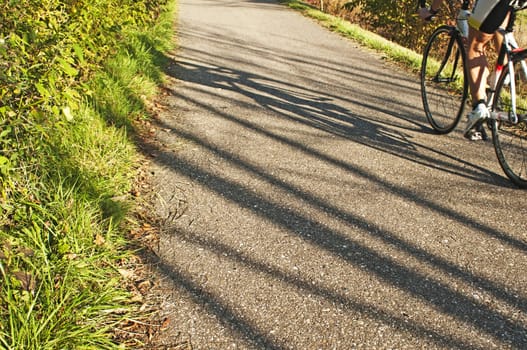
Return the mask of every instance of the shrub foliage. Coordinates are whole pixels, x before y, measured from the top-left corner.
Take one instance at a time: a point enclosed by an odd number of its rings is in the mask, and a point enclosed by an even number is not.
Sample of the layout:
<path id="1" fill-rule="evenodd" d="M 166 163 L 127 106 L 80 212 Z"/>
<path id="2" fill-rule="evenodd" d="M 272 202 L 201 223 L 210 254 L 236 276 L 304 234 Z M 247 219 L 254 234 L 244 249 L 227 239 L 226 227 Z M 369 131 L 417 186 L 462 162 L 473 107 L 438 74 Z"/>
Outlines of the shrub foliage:
<path id="1" fill-rule="evenodd" d="M 89 79 L 118 45 L 122 37 L 122 28 L 143 24 L 156 18 L 160 4 L 166 0 L 126 0 L 122 1 L 102 0 L 7 0 L 0 7 L 0 142 L 2 152 L 0 156 L 0 169 L 4 186 L 8 182 L 9 173 L 18 167 L 18 162 L 21 158 L 30 159 L 33 152 L 39 151 L 31 144 L 36 136 L 46 137 L 42 125 L 49 126 L 71 118 L 77 109 L 82 96 L 90 95 Z"/>
<path id="2" fill-rule="evenodd" d="M 421 52 L 422 47 L 426 39 L 435 27 L 434 25 L 427 26 L 423 24 L 422 20 L 417 16 L 417 9 L 418 5 L 417 0 L 307 0 L 307 2 L 334 15 L 338 15 L 380 35 L 407 48 Z M 450 21 L 455 18 L 456 8 L 461 5 L 459 1 L 451 0 L 453 1 L 444 1 L 440 14 L 440 21 L 445 22 Z"/>

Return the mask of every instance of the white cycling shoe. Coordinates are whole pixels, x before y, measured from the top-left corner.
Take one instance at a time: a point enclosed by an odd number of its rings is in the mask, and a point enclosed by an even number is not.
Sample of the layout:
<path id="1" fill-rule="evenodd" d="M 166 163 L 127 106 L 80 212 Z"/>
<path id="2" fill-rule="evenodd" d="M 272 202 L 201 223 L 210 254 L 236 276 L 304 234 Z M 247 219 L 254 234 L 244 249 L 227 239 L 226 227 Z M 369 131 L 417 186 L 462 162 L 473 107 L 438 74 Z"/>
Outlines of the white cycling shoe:
<path id="1" fill-rule="evenodd" d="M 486 120 L 490 115 L 488 109 L 484 103 L 480 103 L 467 115 L 467 123 L 464 132 L 464 137 L 471 140 L 479 140 L 483 139 L 482 131 L 476 130 L 476 126 L 480 125 L 482 121 Z"/>

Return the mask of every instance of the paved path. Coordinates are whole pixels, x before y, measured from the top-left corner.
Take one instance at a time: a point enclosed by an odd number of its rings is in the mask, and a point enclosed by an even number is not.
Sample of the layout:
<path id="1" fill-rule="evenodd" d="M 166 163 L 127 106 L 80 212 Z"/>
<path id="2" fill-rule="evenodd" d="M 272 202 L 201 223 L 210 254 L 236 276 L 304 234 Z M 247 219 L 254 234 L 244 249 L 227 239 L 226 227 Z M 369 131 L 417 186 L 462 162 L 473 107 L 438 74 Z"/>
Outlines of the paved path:
<path id="1" fill-rule="evenodd" d="M 527 192 L 514 188 L 502 174 L 490 143 L 471 143 L 463 139 L 459 130 L 447 136 L 433 135 L 422 115 L 417 78 L 386 62 L 381 56 L 323 29 L 313 21 L 271 0 L 180 0 L 178 34 L 179 47 L 170 58 L 170 79 L 153 145 L 155 157 L 151 168 L 157 188 L 156 211 L 166 222 L 158 253 L 164 300 L 162 312 L 171 320 L 160 342 L 166 344 L 192 344 L 192 349 L 457 349 L 527 348 Z"/>

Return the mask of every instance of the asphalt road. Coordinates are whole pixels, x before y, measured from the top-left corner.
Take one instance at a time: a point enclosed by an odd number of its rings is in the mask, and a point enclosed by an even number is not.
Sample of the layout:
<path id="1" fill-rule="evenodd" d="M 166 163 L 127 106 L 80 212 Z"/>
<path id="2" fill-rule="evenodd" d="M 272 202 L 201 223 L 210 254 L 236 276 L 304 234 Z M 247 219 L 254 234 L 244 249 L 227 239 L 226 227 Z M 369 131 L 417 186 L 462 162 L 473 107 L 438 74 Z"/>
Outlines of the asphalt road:
<path id="1" fill-rule="evenodd" d="M 158 103 L 161 111 L 151 147 L 156 213 L 163 219 L 164 229 L 157 251 L 163 314 L 167 317 L 167 327 L 158 342 L 172 349 L 527 349 L 527 193 L 514 187 L 501 172 L 490 142 L 469 142 L 462 137 L 461 128 L 446 136 L 433 135 L 422 113 L 417 77 L 384 60 L 382 55 L 365 49 L 272 0 L 180 0 L 177 34 L 178 47 L 169 58 L 167 93 Z"/>

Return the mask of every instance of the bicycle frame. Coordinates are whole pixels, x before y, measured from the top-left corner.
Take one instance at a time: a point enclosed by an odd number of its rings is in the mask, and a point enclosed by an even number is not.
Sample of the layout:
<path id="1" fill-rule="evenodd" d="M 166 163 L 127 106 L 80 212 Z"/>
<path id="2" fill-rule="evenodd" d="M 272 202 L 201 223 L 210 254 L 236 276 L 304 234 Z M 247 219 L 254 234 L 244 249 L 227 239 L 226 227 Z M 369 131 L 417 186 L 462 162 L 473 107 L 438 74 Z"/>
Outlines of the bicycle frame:
<path id="1" fill-rule="evenodd" d="M 452 71 L 450 77 L 444 78 L 440 78 L 447 64 L 447 60 L 451 53 L 454 45 L 454 40 L 450 40 L 447 49 L 447 53 L 444 58 L 440 65 L 439 69 L 437 70 L 436 74 L 432 79 L 433 82 L 452 82 L 456 80 L 456 75 L 458 64 L 462 54 L 459 49 L 456 53 L 455 60 L 452 67 Z"/>
<path id="2" fill-rule="evenodd" d="M 511 110 L 508 112 L 497 112 L 490 110 L 490 118 L 503 121 L 508 121 L 514 124 L 518 123 L 519 119 L 517 114 L 516 87 L 515 72 L 514 63 L 519 61 L 521 65 L 521 71 L 525 79 L 527 79 L 527 63 L 524 61 L 527 56 L 527 49 L 520 48 L 514 36 L 512 28 L 515 20 L 515 14 L 514 10 L 511 14 L 511 19 L 506 29 L 500 28 L 497 32 L 503 37 L 503 41 L 500 50 L 499 56 L 494 69 L 495 79 L 491 83 L 494 85 L 490 87 L 490 93 L 487 99 L 489 108 L 491 107 L 495 92 L 496 86 L 504 69 L 508 69 L 510 80 L 509 82 L 511 91 Z"/>

